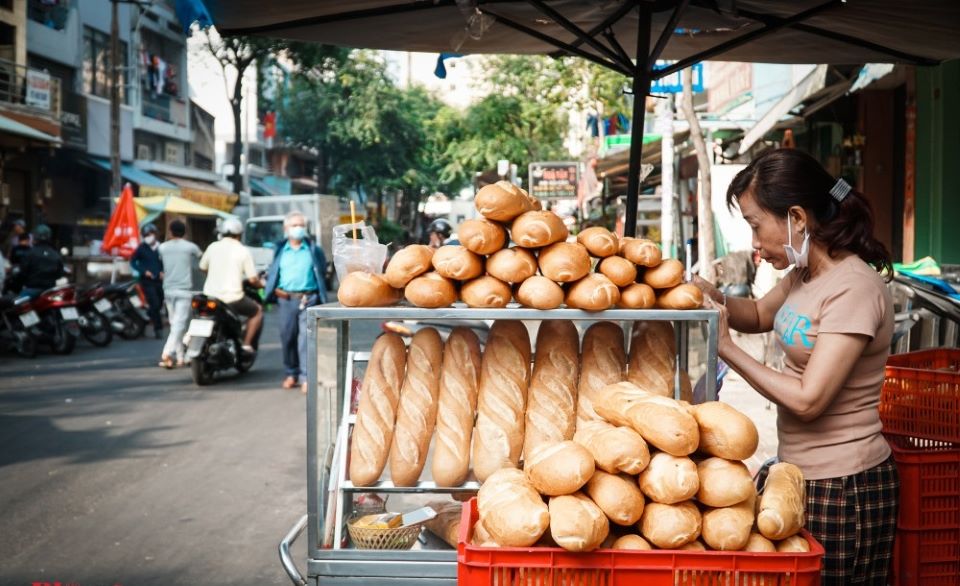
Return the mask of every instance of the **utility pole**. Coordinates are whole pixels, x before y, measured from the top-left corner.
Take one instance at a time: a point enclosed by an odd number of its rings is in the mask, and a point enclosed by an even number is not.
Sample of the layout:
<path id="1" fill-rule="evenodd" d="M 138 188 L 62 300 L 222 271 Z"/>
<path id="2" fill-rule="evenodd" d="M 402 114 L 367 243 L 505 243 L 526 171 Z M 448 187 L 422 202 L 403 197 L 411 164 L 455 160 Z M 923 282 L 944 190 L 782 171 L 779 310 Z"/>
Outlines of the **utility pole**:
<path id="1" fill-rule="evenodd" d="M 111 0 L 112 13 L 111 28 L 111 48 L 110 71 L 111 86 L 110 101 L 110 114 L 111 126 L 110 145 L 111 167 L 111 191 L 109 195 L 111 215 L 114 209 L 114 199 L 120 195 L 121 188 L 120 119 L 120 76 L 121 68 L 119 34 L 118 0 Z"/>

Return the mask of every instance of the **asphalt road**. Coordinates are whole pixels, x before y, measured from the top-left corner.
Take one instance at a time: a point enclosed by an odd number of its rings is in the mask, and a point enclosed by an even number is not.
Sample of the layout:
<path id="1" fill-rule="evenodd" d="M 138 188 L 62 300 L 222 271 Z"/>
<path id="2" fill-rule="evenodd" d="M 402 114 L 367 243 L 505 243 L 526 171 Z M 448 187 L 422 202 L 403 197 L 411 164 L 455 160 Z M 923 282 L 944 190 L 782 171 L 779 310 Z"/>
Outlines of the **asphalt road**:
<path id="1" fill-rule="evenodd" d="M 275 317 L 268 313 L 260 355 L 252 371 L 243 376 L 229 376 L 202 390 L 194 386 L 186 369 L 167 371 L 156 367 L 162 344 L 154 339 L 117 340 L 107 349 L 94 348 L 81 340 L 72 356 L 41 355 L 32 361 L 0 354 L 0 586 L 31 586 L 36 582 L 61 582 L 63 586 L 218 585 L 289 585 L 276 554 L 279 540 L 306 510 L 305 398 L 298 390 L 280 390 L 282 373 Z M 302 568 L 305 560 L 304 538 L 293 551 Z"/>

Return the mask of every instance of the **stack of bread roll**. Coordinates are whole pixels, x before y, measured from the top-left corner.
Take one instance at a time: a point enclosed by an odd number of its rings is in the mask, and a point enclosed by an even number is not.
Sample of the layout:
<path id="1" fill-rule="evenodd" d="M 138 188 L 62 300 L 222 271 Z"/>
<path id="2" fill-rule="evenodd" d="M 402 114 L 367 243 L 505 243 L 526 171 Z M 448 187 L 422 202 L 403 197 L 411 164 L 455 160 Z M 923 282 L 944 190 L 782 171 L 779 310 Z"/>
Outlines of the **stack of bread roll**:
<path id="1" fill-rule="evenodd" d="M 551 211 L 542 210 L 539 202 L 522 189 L 504 180 L 482 188 L 476 195 L 475 205 L 482 218 L 464 221 L 458 231 L 460 244 L 444 246 L 436 250 L 424 245 L 407 246 L 392 257 L 383 275 L 349 273 L 341 283 L 338 298 L 344 306 L 381 306 L 394 304 L 402 297 L 415 306 L 427 308 L 447 307 L 459 299 L 470 307 L 487 308 L 505 307 L 513 298 L 527 308 L 554 309 L 564 305 L 589 311 L 599 311 L 616 307 L 630 309 L 692 309 L 701 307 L 703 299 L 700 290 L 693 285 L 683 283 L 684 267 L 677 259 L 662 259 L 660 248 L 653 241 L 628 238 L 621 239 L 604 227 L 586 228 L 573 239 L 561 218 Z"/>

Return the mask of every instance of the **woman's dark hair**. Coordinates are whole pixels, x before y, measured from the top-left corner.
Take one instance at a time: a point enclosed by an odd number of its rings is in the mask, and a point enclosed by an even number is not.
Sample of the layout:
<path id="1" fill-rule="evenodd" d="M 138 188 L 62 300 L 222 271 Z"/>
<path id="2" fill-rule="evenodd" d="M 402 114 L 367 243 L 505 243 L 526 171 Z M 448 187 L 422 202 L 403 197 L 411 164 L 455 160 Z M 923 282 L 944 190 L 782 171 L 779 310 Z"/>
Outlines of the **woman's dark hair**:
<path id="1" fill-rule="evenodd" d="M 781 218 L 786 217 L 790 207 L 800 206 L 813 215 L 815 223 L 810 232 L 812 239 L 826 245 L 831 256 L 842 250 L 851 251 L 881 272 L 885 270 L 892 277 L 891 255 L 884 245 L 873 236 L 874 220 L 870 204 L 861 193 L 853 189 L 840 203 L 829 193 L 837 181 L 817 160 L 804 152 L 792 149 L 773 149 L 763 153 L 735 176 L 727 191 L 727 203 L 731 208 L 743 193 L 750 191 L 761 208 Z"/>

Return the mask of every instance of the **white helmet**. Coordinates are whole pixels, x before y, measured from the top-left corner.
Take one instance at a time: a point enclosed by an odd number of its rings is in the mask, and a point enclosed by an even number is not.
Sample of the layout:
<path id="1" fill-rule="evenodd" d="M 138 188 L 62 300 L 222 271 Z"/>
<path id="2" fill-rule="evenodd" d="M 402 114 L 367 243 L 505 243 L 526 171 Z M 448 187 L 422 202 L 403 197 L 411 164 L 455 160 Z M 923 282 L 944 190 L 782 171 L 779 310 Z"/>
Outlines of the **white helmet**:
<path id="1" fill-rule="evenodd" d="M 243 229 L 242 223 L 236 217 L 231 217 L 222 221 L 220 227 L 220 232 L 225 235 L 241 236 Z"/>

